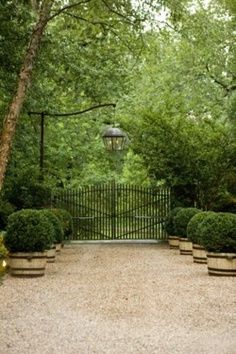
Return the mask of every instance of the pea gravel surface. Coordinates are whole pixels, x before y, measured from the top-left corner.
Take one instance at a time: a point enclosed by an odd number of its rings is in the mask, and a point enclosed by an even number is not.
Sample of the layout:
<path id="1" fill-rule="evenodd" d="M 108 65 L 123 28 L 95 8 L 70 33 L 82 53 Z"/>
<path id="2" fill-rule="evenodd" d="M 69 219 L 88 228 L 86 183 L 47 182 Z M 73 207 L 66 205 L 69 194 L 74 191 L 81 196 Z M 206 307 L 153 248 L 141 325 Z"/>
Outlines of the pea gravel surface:
<path id="1" fill-rule="evenodd" d="M 207 273 L 206 265 L 193 264 L 191 256 L 180 256 L 177 250 L 170 250 L 166 244 L 81 244 L 73 246 L 66 246 L 58 256 L 55 264 L 48 264 L 45 276 L 38 278 L 18 278 L 5 275 L 0 290 L 0 354 L 72 354 L 101 353 L 127 354 L 132 353 L 159 354 L 236 354 L 236 279 L 232 277 L 210 277 Z"/>

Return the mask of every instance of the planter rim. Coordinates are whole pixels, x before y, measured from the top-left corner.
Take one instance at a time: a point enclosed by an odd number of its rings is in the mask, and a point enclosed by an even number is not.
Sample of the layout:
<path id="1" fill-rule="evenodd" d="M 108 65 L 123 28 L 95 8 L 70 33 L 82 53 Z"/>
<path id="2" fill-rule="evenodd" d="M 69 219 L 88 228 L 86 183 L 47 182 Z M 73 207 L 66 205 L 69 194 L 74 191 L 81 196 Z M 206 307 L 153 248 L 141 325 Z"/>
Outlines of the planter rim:
<path id="1" fill-rule="evenodd" d="M 8 256 L 15 255 L 23 256 L 26 255 L 26 257 L 30 255 L 31 256 L 46 255 L 46 251 L 41 251 L 43 252 L 10 252 L 9 251 Z"/>
<path id="2" fill-rule="evenodd" d="M 207 250 L 207 256 L 208 254 L 211 255 L 215 255 L 226 256 L 227 257 L 229 255 L 236 256 L 236 252 L 226 252 L 228 253 L 224 252 L 225 253 L 221 252 L 208 252 Z"/>

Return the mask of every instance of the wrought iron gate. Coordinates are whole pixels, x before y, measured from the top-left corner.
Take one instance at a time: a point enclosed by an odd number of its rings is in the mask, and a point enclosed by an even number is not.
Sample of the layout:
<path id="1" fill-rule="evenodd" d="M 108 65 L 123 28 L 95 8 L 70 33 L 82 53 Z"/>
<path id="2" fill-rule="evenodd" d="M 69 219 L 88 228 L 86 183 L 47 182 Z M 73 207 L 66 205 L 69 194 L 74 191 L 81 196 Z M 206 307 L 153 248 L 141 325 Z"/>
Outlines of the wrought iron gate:
<path id="1" fill-rule="evenodd" d="M 163 224 L 170 207 L 170 190 L 167 188 L 158 188 L 146 187 L 118 184 L 112 182 L 105 185 L 99 185 L 84 187 L 78 190 L 65 190 L 54 193 L 52 200 L 53 207 L 63 208 L 67 210 L 72 214 L 74 223 L 74 232 L 73 239 L 80 240 L 130 240 L 165 239 L 166 235 Z"/>

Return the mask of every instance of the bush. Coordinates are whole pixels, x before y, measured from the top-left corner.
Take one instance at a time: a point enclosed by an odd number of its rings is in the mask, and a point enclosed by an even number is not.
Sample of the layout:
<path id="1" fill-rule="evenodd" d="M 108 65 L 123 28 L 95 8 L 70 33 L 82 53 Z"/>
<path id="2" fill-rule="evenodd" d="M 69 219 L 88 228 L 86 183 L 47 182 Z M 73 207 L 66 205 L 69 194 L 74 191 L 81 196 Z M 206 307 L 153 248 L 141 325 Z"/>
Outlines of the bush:
<path id="1" fill-rule="evenodd" d="M 201 240 L 199 236 L 199 227 L 202 221 L 209 215 L 214 214 L 214 212 L 210 211 L 208 212 L 201 212 L 194 215 L 190 220 L 187 226 L 187 238 L 195 244 L 197 244 L 201 245 Z"/>
<path id="2" fill-rule="evenodd" d="M 0 199 L 0 230 L 5 230 L 7 225 L 8 216 L 14 212 L 14 207 L 8 202 L 2 199 Z"/>
<path id="3" fill-rule="evenodd" d="M 44 251 L 49 248 L 53 242 L 54 232 L 53 227 L 46 216 L 42 212 L 38 210 L 26 209 L 14 213 L 10 215 L 8 219 L 7 232 L 5 238 L 5 245 L 10 252 L 40 252 Z"/>
<path id="4" fill-rule="evenodd" d="M 179 210 L 173 220 L 175 235 L 185 238 L 187 237 L 187 226 L 191 218 L 196 214 L 202 211 L 196 208 L 182 208 L 180 211 Z"/>
<path id="5" fill-rule="evenodd" d="M 0 261 L 2 258 L 6 258 L 8 253 L 8 252 L 4 244 L 4 234 L 2 231 L 0 234 Z"/>
<path id="6" fill-rule="evenodd" d="M 175 233 L 173 221 L 174 218 L 177 214 L 182 208 L 180 207 L 175 207 L 177 208 L 173 208 L 168 215 L 165 221 L 165 225 L 164 227 L 167 233 L 171 236 L 175 235 Z"/>
<path id="7" fill-rule="evenodd" d="M 63 209 L 50 209 L 59 219 L 61 221 L 62 227 L 64 231 L 64 235 L 65 239 L 70 239 L 70 238 L 73 233 L 73 223 L 71 214 L 67 211 Z"/>
<path id="8" fill-rule="evenodd" d="M 199 227 L 199 236 L 201 241 L 201 245 L 208 251 L 213 252 L 223 252 L 236 253 L 236 215 L 229 213 L 212 213 L 205 218 L 201 223 Z"/>
<path id="9" fill-rule="evenodd" d="M 64 233 L 60 219 L 49 209 L 44 209 L 40 212 L 47 217 L 49 222 L 52 224 L 54 231 L 54 243 L 61 243 L 64 237 Z"/>
<path id="10" fill-rule="evenodd" d="M 22 176 L 18 179 L 16 179 L 15 183 L 8 188 L 5 192 L 6 197 L 18 210 L 22 209 L 47 207 L 50 203 L 51 191 L 49 187 L 33 179 L 28 176 Z"/>

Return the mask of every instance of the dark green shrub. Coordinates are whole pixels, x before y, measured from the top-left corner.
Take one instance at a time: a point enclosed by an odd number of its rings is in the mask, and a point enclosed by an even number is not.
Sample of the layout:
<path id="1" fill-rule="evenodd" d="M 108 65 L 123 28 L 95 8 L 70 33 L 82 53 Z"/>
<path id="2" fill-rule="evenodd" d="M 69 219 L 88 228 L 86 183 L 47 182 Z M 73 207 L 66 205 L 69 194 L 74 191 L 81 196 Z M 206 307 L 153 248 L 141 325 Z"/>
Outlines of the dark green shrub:
<path id="1" fill-rule="evenodd" d="M 47 217 L 49 221 L 52 225 L 54 230 L 54 243 L 61 243 L 64 237 L 64 231 L 62 227 L 62 224 L 59 218 L 49 209 L 44 209 L 40 211 Z"/>
<path id="2" fill-rule="evenodd" d="M 174 218 L 177 214 L 182 208 L 180 207 L 175 207 L 177 208 L 173 208 L 168 215 L 165 221 L 165 223 L 164 227 L 167 233 L 171 236 L 175 235 L 174 225 L 173 224 L 173 220 Z"/>
<path id="3" fill-rule="evenodd" d="M 214 212 L 210 211 L 206 212 L 201 212 L 194 215 L 190 220 L 187 226 L 187 238 L 195 244 L 200 244 L 201 246 L 201 241 L 199 235 L 199 226 L 204 219 L 208 217 L 208 215 L 214 214 Z"/>
<path id="4" fill-rule="evenodd" d="M 187 226 L 191 218 L 196 214 L 202 211 L 196 208 L 183 208 L 179 211 L 178 211 L 173 220 L 175 235 L 185 238 L 187 237 Z"/>
<path id="5" fill-rule="evenodd" d="M 201 223 L 199 227 L 199 235 L 201 244 L 207 251 L 216 252 L 223 252 L 236 253 L 236 215 L 229 213 L 212 213 L 205 218 Z"/>
<path id="6" fill-rule="evenodd" d="M 0 199 L 0 230 L 5 230 L 5 229 L 7 225 L 8 216 L 14 212 L 14 207 L 8 202 L 2 199 Z"/>
<path id="7" fill-rule="evenodd" d="M 38 210 L 27 209 L 23 210 L 14 213 L 9 216 L 8 221 L 5 238 L 5 245 L 10 252 L 40 252 L 44 251 L 50 247 L 53 242 L 54 230 L 52 224 L 48 220 L 46 216 Z"/>
<path id="8" fill-rule="evenodd" d="M 73 223 L 71 214 L 67 211 L 63 209 L 50 209 L 59 219 L 61 221 L 62 227 L 64 231 L 64 235 L 65 239 L 70 239 L 73 233 Z"/>
<path id="9" fill-rule="evenodd" d="M 47 207 L 50 203 L 51 191 L 49 187 L 35 180 L 30 178 L 30 176 L 20 176 L 22 178 L 16 179 L 15 183 L 8 188 L 5 193 L 6 197 L 9 201 L 11 203 L 19 210 L 25 208 L 38 208 Z"/>

